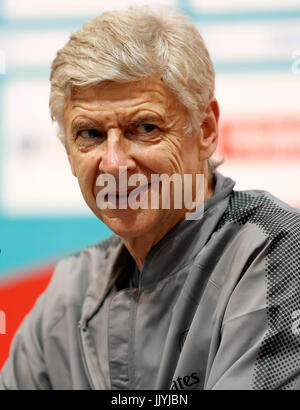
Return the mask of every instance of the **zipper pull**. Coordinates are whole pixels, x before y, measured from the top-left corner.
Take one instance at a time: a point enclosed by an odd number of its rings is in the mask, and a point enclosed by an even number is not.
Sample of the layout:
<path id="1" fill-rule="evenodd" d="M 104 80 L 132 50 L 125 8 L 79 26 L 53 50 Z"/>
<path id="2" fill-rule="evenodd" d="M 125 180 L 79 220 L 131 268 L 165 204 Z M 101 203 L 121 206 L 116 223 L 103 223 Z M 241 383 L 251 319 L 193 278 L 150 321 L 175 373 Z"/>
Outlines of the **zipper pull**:
<path id="1" fill-rule="evenodd" d="M 85 322 L 83 321 L 79 321 L 78 324 L 78 328 L 84 332 L 87 330 L 87 324 L 86 320 Z"/>

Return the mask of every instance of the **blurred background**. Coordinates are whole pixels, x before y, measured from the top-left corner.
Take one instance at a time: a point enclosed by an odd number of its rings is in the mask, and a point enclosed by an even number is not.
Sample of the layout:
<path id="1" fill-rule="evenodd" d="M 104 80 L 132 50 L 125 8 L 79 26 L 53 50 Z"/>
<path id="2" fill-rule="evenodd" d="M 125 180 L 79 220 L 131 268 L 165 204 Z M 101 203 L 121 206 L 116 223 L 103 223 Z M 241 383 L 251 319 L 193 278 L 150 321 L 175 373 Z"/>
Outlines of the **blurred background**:
<path id="1" fill-rule="evenodd" d="M 76 179 L 71 175 L 63 148 L 57 138 L 49 116 L 48 106 L 50 65 L 58 49 L 64 46 L 71 32 L 79 29 L 83 22 L 106 10 L 119 9 L 135 4 L 146 5 L 148 1 L 104 0 L 0 0 L 0 310 L 2 321 L 0 325 L 0 369 L 7 356 L 10 342 L 19 324 L 47 285 L 57 259 L 73 253 L 105 238 L 112 232 L 93 215 L 82 199 Z M 217 156 L 226 160 L 219 170 L 236 181 L 236 189 L 265 189 L 293 206 L 300 207 L 300 195 L 298 184 L 300 175 L 300 0 L 246 0 L 239 2 L 232 0 L 151 0 L 150 5 L 168 6 L 184 11 L 198 27 L 206 42 L 216 68 L 216 94 L 221 108 L 220 141 Z"/>

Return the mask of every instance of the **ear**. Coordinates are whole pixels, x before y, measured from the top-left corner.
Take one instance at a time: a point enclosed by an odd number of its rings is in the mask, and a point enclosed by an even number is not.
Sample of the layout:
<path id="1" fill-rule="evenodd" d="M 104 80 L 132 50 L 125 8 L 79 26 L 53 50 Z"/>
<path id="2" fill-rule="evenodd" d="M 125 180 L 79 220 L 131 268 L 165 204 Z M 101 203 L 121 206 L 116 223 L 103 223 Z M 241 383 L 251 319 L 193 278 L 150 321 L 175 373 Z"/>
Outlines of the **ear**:
<path id="1" fill-rule="evenodd" d="M 72 157 L 69 151 L 67 149 L 67 155 L 71 170 L 72 173 L 76 178 L 77 176 L 74 165 L 72 158 Z"/>
<path id="2" fill-rule="evenodd" d="M 200 140 L 201 147 L 200 154 L 201 160 L 205 160 L 211 157 L 215 151 L 217 146 L 218 138 L 218 125 L 220 112 L 218 103 L 216 99 L 213 99 L 206 108 L 205 112 L 206 116 L 201 126 L 201 142 Z"/>

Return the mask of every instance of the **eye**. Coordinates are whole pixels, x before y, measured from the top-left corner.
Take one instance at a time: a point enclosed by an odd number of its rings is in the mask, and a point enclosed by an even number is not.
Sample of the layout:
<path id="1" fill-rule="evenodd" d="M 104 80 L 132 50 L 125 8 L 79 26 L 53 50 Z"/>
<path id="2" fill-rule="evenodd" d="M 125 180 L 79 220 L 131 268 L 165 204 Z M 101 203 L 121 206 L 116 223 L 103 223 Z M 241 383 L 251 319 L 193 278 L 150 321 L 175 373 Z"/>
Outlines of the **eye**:
<path id="1" fill-rule="evenodd" d="M 150 124 L 146 123 L 148 124 L 142 124 L 137 126 L 138 131 L 144 133 L 150 133 L 159 127 L 155 126 L 157 125 Z"/>
<path id="2" fill-rule="evenodd" d="M 150 123 L 132 123 L 125 129 L 125 133 L 126 137 L 133 138 L 139 138 L 142 140 L 143 138 L 152 139 L 157 137 L 157 131 L 160 130 L 158 126 Z"/>
<path id="3" fill-rule="evenodd" d="M 101 132 L 95 129 L 90 129 L 88 130 L 83 130 L 78 132 L 77 135 L 78 136 L 79 136 L 86 139 L 92 139 L 96 138 L 103 137 L 103 132 Z"/>

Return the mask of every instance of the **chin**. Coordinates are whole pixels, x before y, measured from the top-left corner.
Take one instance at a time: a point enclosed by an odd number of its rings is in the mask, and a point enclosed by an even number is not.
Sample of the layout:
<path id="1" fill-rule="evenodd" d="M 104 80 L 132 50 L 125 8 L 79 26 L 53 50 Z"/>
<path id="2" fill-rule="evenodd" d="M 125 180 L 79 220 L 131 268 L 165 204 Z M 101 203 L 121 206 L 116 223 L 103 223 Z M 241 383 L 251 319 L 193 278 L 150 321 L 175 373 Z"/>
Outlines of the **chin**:
<path id="1" fill-rule="evenodd" d="M 115 234 L 121 237 L 127 238 L 140 237 L 152 231 L 157 224 L 158 215 L 148 215 L 143 213 L 143 210 L 137 210 L 129 212 L 126 209 L 121 211 L 116 211 L 108 213 L 102 214 L 100 218 Z"/>

